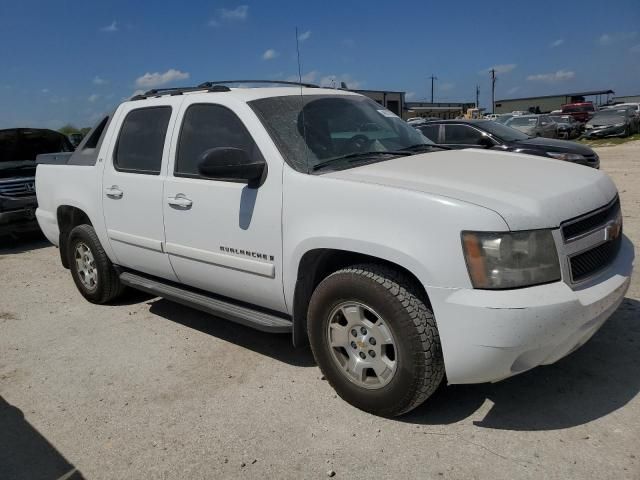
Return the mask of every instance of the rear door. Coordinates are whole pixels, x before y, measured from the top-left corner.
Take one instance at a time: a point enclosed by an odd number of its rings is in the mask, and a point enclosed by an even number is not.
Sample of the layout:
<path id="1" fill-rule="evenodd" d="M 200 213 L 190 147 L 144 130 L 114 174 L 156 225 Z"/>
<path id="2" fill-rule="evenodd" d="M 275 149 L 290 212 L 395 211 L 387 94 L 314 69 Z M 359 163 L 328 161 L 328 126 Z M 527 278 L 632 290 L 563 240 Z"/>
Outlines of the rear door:
<path id="1" fill-rule="evenodd" d="M 118 116 L 119 132 L 107 150 L 103 178 L 103 210 L 109 240 L 119 265 L 171 280 L 177 280 L 164 249 L 163 190 L 167 167 L 167 160 L 172 131 L 181 101 L 179 97 L 164 97 L 162 98 L 128 103 L 123 106 Z"/>

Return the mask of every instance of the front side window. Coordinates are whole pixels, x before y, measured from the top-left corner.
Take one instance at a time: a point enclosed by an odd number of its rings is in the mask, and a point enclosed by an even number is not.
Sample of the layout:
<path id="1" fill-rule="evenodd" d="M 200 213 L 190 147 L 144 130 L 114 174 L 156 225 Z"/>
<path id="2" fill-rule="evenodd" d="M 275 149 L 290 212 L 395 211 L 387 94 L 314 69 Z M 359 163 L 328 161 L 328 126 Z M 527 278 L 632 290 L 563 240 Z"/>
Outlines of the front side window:
<path id="1" fill-rule="evenodd" d="M 128 113 L 122 125 L 114 154 L 114 165 L 116 170 L 135 173 L 159 175 L 161 167 L 165 138 L 172 108 L 168 106 L 134 109 Z"/>
<path id="2" fill-rule="evenodd" d="M 302 172 L 311 172 L 331 163 L 331 168 L 351 168 L 370 161 L 381 161 L 408 154 L 411 147 L 434 145 L 431 141 L 394 114 L 372 100 L 359 95 L 294 95 L 259 99 L 249 102 L 287 161 L 295 169 Z"/>
<path id="3" fill-rule="evenodd" d="M 225 107 L 213 104 L 194 104 L 189 107 L 185 114 L 181 130 L 174 172 L 176 176 L 200 177 L 198 167 L 203 154 L 210 149 L 222 147 L 229 147 L 238 148 L 246 151 L 249 157 L 253 159 L 261 155 L 253 139 L 240 119 L 232 111 Z"/>
<path id="4" fill-rule="evenodd" d="M 445 144 L 478 145 L 483 136 L 481 132 L 471 127 L 465 125 L 447 124 L 445 127 Z"/>

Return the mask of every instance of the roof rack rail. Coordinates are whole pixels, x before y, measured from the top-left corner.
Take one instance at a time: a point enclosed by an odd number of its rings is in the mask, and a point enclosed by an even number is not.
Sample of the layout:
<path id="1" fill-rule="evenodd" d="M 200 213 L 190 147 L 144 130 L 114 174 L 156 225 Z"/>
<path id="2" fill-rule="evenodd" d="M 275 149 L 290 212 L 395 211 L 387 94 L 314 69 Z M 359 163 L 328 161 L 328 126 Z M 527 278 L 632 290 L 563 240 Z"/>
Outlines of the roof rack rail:
<path id="1" fill-rule="evenodd" d="M 141 94 L 136 95 L 131 98 L 131 100 L 140 100 L 152 97 L 156 97 L 168 95 L 172 96 L 181 95 L 186 92 L 200 91 L 205 90 L 209 92 L 223 92 L 230 91 L 230 88 L 223 85 L 217 85 L 210 87 L 204 87 L 200 86 L 194 87 L 177 87 L 153 89 L 147 91 Z"/>
<path id="2" fill-rule="evenodd" d="M 136 95 L 131 98 L 132 101 L 141 100 L 152 97 L 156 97 L 168 95 L 172 96 L 179 95 L 184 94 L 182 93 L 206 90 L 208 92 L 226 92 L 231 90 L 226 84 L 240 83 L 247 84 L 266 84 L 289 85 L 300 86 L 310 88 L 319 88 L 318 85 L 291 81 L 269 80 L 228 80 L 226 81 L 208 81 L 194 87 L 176 87 L 152 89 L 140 94 Z"/>
<path id="3" fill-rule="evenodd" d="M 273 80 L 229 80 L 225 81 L 211 81 L 205 82 L 199 85 L 199 87 L 204 88 L 208 88 L 217 85 L 223 85 L 233 83 L 260 84 L 273 84 L 290 85 L 301 86 L 309 88 L 319 88 L 318 85 L 307 83 L 291 81 Z"/>

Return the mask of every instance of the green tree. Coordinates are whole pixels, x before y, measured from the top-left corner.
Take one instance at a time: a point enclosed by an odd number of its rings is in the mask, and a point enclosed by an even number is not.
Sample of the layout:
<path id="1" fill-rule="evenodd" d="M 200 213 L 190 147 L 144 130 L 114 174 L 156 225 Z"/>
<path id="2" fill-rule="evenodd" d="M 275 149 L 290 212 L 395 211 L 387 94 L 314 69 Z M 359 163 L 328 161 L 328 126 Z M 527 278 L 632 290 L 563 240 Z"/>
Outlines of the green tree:
<path id="1" fill-rule="evenodd" d="M 61 133 L 65 135 L 69 135 L 73 133 L 79 133 L 79 130 L 74 126 L 70 124 L 66 124 L 58 130 Z"/>

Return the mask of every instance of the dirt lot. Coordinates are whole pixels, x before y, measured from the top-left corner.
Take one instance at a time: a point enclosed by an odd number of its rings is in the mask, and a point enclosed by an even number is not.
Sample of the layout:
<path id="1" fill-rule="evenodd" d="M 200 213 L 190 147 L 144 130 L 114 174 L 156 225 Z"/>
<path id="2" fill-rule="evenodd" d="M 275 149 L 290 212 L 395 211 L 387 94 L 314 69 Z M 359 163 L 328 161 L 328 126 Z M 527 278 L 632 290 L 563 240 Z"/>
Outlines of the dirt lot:
<path id="1" fill-rule="evenodd" d="M 50 479 L 65 478 L 325 478 L 333 470 L 336 478 L 505 478 L 640 478 L 640 279 L 636 273 L 626 301 L 599 333 L 579 351 L 552 366 L 540 368 L 500 383 L 445 388 L 412 414 L 396 420 L 381 419 L 356 410 L 340 400 L 322 378 L 308 349 L 294 350 L 287 336 L 266 335 L 165 301 L 134 294 L 115 306 L 95 306 L 83 300 L 59 262 L 57 250 L 41 241 L 29 241 L 0 251 L 0 478 Z M 603 170 L 613 177 L 621 192 L 626 233 L 640 246 L 640 141 L 600 149 Z"/>

